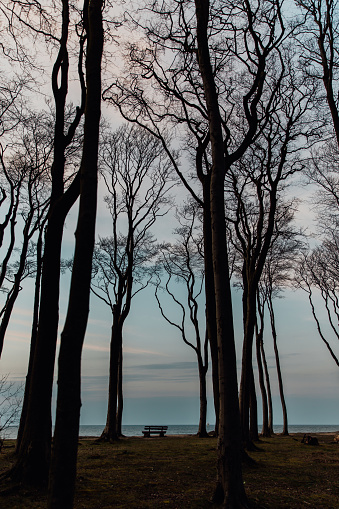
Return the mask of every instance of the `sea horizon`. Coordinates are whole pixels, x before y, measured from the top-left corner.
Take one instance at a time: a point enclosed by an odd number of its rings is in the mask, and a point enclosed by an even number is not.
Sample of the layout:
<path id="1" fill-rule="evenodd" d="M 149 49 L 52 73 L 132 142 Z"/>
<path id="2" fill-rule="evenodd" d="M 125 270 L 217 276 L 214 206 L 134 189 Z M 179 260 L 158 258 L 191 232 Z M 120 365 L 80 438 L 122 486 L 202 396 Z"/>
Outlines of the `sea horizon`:
<path id="1" fill-rule="evenodd" d="M 289 433 L 339 433 L 339 424 L 334 425 L 314 424 L 291 424 L 289 427 Z M 188 424 L 170 424 L 168 426 L 167 435 L 193 435 L 198 433 L 198 425 Z M 87 436 L 94 437 L 99 437 L 104 429 L 105 424 L 98 424 L 86 425 L 82 424 L 79 429 L 79 437 L 83 437 Z M 144 424 L 122 425 L 122 434 L 127 437 L 136 436 L 143 436 L 142 431 L 145 425 L 149 425 L 151 423 L 146 423 Z M 15 439 L 17 435 L 18 426 L 12 426 L 4 431 L 4 438 L 11 439 Z M 274 426 L 274 433 L 280 434 L 283 429 L 283 424 L 278 424 Z M 207 431 L 213 431 L 215 425 L 207 424 Z M 262 424 L 259 424 L 259 434 L 261 429 Z M 166 425 L 164 422 L 160 424 Z"/>

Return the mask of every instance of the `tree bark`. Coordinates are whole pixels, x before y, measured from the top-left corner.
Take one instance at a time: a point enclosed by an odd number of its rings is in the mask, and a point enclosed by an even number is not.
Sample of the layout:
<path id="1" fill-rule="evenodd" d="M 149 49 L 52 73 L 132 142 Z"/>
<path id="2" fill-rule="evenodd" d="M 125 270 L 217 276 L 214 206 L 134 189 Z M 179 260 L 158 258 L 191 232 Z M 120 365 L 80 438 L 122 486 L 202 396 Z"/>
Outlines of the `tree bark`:
<path id="1" fill-rule="evenodd" d="M 101 95 L 101 62 L 103 47 L 102 0 L 90 0 L 84 4 L 84 18 L 88 36 L 86 66 L 86 75 L 87 91 L 85 113 L 83 152 L 80 170 L 80 197 L 75 249 L 68 308 L 60 345 L 57 408 L 53 452 L 49 480 L 48 509 L 71 509 L 73 505 L 76 473 L 76 465 L 81 401 L 80 397 L 81 379 L 81 353 L 88 319 L 92 261 L 94 245 L 97 197 L 97 168 Z"/>
<path id="2" fill-rule="evenodd" d="M 200 393 L 200 412 L 198 432 L 198 436 L 201 438 L 208 437 L 208 434 L 206 426 L 207 412 L 207 395 L 206 378 L 207 366 L 204 365 L 201 355 L 198 355 L 199 384 L 200 388 L 199 395 Z"/>
<path id="3" fill-rule="evenodd" d="M 263 365 L 261 355 L 261 344 L 263 340 L 263 333 L 264 327 L 263 314 L 259 309 L 260 323 L 260 328 L 256 321 L 256 356 L 258 368 L 259 384 L 261 392 L 262 401 L 263 423 L 261 435 L 265 437 L 270 437 L 271 435 L 269 428 L 268 421 L 268 408 L 267 393 L 264 380 L 264 376 Z M 258 301 L 258 309 L 260 305 Z"/>
<path id="4" fill-rule="evenodd" d="M 242 366 L 240 388 L 240 409 L 242 436 L 244 446 L 250 450 L 253 446 L 250 435 L 250 411 L 251 391 L 255 392 L 255 388 L 252 383 L 253 373 L 253 366 L 252 362 L 253 352 L 253 343 L 256 315 L 256 286 L 250 275 L 246 273 L 247 288 L 244 292 L 244 302 L 243 306 L 244 312 L 244 333 L 242 359 Z M 244 289 L 245 287 L 245 280 L 244 282 Z"/>
<path id="5" fill-rule="evenodd" d="M 35 284 L 34 301 L 32 322 L 31 337 L 29 360 L 28 368 L 26 378 L 24 397 L 16 443 L 16 454 L 20 449 L 23 431 L 27 416 L 27 406 L 31 380 L 32 368 L 38 329 L 39 303 L 40 296 L 41 280 L 42 268 L 43 228 L 43 224 L 40 229 L 37 244 L 37 258 L 36 256 L 37 264 L 37 268 L 35 280 Z"/>
<path id="6" fill-rule="evenodd" d="M 116 425 L 117 437 L 122 437 L 122 426 L 123 404 L 123 355 L 122 340 L 121 342 L 119 354 L 118 375 L 118 388 L 117 395 L 118 399 L 117 410 Z"/>
<path id="7" fill-rule="evenodd" d="M 29 387 L 24 405 L 27 411 L 16 464 L 12 470 L 12 476 L 32 484 L 46 484 L 48 480 L 48 473 L 50 461 L 52 424 L 51 419 L 51 403 L 59 314 L 60 257 L 64 223 L 67 214 L 77 199 L 79 192 L 79 178 L 75 179 L 64 194 L 64 181 L 65 149 L 67 145 L 64 132 L 65 107 L 68 83 L 68 53 L 67 48 L 69 17 L 69 6 L 67 0 L 63 0 L 62 23 L 62 34 L 60 42 L 60 49 L 52 73 L 52 84 L 55 102 L 56 116 L 54 138 L 54 159 L 51 170 L 52 186 L 50 205 L 45 235 L 39 316 L 39 322 Z M 82 108 L 79 108 L 73 125 L 74 129 L 79 122 L 82 114 Z"/>
<path id="8" fill-rule="evenodd" d="M 255 383 L 253 370 L 253 366 L 252 366 L 250 394 L 250 440 L 256 442 L 254 441 L 259 441 L 258 424 L 257 398 L 256 395 Z"/>
<path id="9" fill-rule="evenodd" d="M 122 328 L 120 323 L 120 312 L 116 310 L 113 316 L 113 322 L 111 335 L 110 352 L 109 386 L 108 395 L 108 402 L 106 424 L 100 438 L 107 441 L 113 441 L 119 438 L 117 430 L 117 411 L 118 389 L 119 367 L 119 355 L 122 348 Z"/>
<path id="10" fill-rule="evenodd" d="M 215 433 L 218 434 L 219 424 L 219 388 L 218 365 L 218 349 L 217 340 L 216 317 L 215 299 L 212 252 L 212 237 L 211 224 L 210 201 L 210 177 L 209 175 L 204 178 L 203 185 L 204 202 L 203 217 L 204 254 L 205 279 L 206 313 L 206 323 L 211 354 L 212 374 L 213 397 L 216 421 L 215 424 Z"/>
<path id="11" fill-rule="evenodd" d="M 44 264 L 41 285 L 41 291 L 38 334 L 36 340 L 29 387 L 28 400 L 23 406 L 27 410 L 25 423 L 18 453 L 18 460 L 14 472 L 14 476 L 20 478 L 25 482 L 32 484 L 47 484 L 51 447 L 52 424 L 51 419 L 51 403 L 58 322 L 58 310 L 60 257 L 63 226 L 62 222 L 51 216 L 46 231 L 44 254 Z"/>
<path id="12" fill-rule="evenodd" d="M 273 409 L 272 398 L 270 380 L 269 374 L 266 357 L 264 347 L 263 341 L 261 341 L 260 346 L 260 352 L 263 364 L 265 376 L 268 404 L 268 427 L 270 435 L 274 434 L 273 425 Z"/>
<path id="13" fill-rule="evenodd" d="M 271 296 L 269 296 L 268 305 L 270 316 L 271 325 L 275 356 L 277 371 L 279 388 L 279 392 L 282 406 L 283 416 L 283 428 L 282 435 L 288 435 L 288 426 L 287 409 L 284 394 L 282 375 L 281 371 L 279 354 L 278 350 L 277 341 L 277 337 L 275 323 L 275 319 L 272 300 L 271 301 Z"/>
<path id="14" fill-rule="evenodd" d="M 242 454 L 235 350 L 231 293 L 228 269 L 228 260 L 224 203 L 224 192 L 225 166 L 223 139 L 217 93 L 209 54 L 208 37 L 209 2 L 205 0 L 195 0 L 197 27 L 198 61 L 203 84 L 208 115 L 211 145 L 212 161 L 210 196 L 212 240 L 212 250 L 215 293 L 218 353 L 220 410 L 219 417 L 218 452 L 218 482 L 215 497 L 226 506 L 230 508 L 243 508 L 248 506 L 243 484 L 241 458 Z"/>

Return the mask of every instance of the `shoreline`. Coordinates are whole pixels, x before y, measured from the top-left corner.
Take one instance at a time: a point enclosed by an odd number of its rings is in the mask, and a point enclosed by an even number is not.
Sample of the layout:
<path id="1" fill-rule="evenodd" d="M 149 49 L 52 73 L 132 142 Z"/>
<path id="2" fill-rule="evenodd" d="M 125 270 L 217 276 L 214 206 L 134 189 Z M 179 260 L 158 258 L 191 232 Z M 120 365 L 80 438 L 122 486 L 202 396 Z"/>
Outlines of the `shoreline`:
<path id="1" fill-rule="evenodd" d="M 308 433 L 300 432 L 293 432 L 289 433 L 286 437 L 302 437 L 306 434 L 312 436 L 331 436 L 335 437 L 335 436 L 339 435 L 339 429 L 338 431 L 322 432 L 306 432 Z M 182 438 L 196 437 L 196 434 L 168 434 L 163 437 L 155 436 L 150 437 L 145 437 L 147 438 L 179 438 L 184 437 Z M 95 440 L 100 438 L 99 436 L 86 435 L 82 436 L 79 436 L 79 440 Z M 121 439 L 138 438 L 145 438 L 144 435 L 132 435 L 130 436 L 122 436 Z M 282 437 L 284 436 L 280 433 L 275 433 L 269 438 L 274 438 L 275 436 Z M 267 437 L 262 437 L 259 435 L 259 439 L 264 439 Z M 216 438 L 211 436 L 207 438 Z"/>

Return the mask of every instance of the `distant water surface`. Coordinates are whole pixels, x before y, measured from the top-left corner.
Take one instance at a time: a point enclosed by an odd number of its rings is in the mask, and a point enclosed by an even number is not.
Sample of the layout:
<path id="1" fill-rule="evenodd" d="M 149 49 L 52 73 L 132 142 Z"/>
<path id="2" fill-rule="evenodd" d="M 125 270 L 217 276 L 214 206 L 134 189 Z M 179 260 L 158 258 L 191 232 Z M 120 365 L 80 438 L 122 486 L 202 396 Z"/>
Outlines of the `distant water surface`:
<path id="1" fill-rule="evenodd" d="M 335 432 L 339 431 L 339 424 L 337 425 L 289 425 L 289 433 L 306 433 Z M 198 425 L 168 425 L 167 435 L 197 434 L 198 430 Z M 104 426 L 97 426 L 93 425 L 89 426 L 81 425 L 79 435 L 82 436 L 100 436 L 103 430 Z M 142 436 L 142 430 L 144 429 L 144 425 L 122 425 L 122 431 L 125 436 Z M 273 428 L 275 433 L 281 433 L 283 429 L 283 425 L 277 425 Z M 209 432 L 214 430 L 214 426 L 210 425 L 206 428 Z M 262 426 L 259 424 L 259 433 Z"/>
<path id="2" fill-rule="evenodd" d="M 315 433 L 328 432 L 332 433 L 339 432 L 339 425 L 289 425 L 289 433 Z M 168 425 L 167 435 L 185 435 L 183 434 L 193 435 L 197 433 L 198 429 L 198 425 Z M 81 437 L 86 436 L 99 437 L 104 429 L 104 424 L 100 425 L 80 425 L 79 436 Z M 142 431 L 144 427 L 144 423 L 139 425 L 122 425 L 122 431 L 125 436 L 142 436 Z M 6 433 L 6 438 L 16 438 L 17 434 L 17 427 L 13 426 L 8 429 Z M 273 427 L 275 433 L 282 433 L 283 425 L 277 425 Z M 207 429 L 212 432 L 215 426 L 209 425 Z M 259 424 L 259 433 L 262 426 Z M 147 425 L 152 423 L 146 423 Z"/>

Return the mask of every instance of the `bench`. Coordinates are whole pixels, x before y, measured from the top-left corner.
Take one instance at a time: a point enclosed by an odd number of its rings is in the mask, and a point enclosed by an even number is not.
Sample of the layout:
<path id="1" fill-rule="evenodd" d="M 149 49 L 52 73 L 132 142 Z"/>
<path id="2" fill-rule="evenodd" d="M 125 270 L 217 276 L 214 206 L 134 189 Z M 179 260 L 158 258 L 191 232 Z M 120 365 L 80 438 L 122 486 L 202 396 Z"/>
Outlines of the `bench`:
<path id="1" fill-rule="evenodd" d="M 164 437 L 168 428 L 168 426 L 145 426 L 144 430 L 142 432 L 145 438 L 146 437 L 151 437 L 152 434 L 155 434 L 161 436 L 159 437 Z"/>

